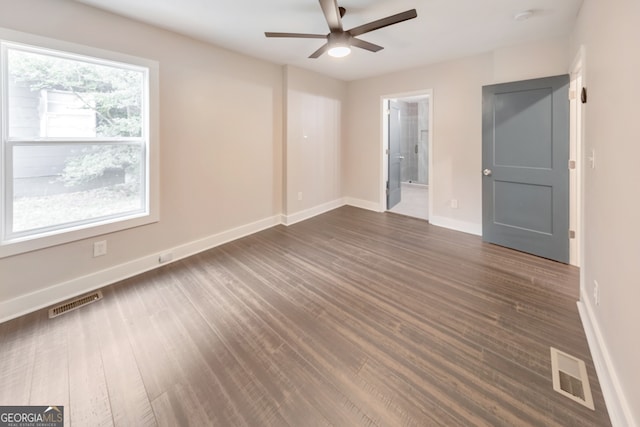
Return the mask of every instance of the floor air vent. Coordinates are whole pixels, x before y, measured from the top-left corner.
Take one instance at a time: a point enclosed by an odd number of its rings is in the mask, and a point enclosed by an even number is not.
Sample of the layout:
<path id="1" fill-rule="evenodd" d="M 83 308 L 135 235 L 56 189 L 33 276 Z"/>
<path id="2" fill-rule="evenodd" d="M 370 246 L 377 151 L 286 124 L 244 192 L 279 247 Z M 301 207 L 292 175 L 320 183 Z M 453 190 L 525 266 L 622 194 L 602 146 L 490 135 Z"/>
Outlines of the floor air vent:
<path id="1" fill-rule="evenodd" d="M 50 309 L 49 310 L 49 318 L 53 318 L 68 312 L 74 310 L 103 298 L 101 291 L 97 291 L 89 294 L 83 295 L 68 301 L 62 303 Z"/>
<path id="2" fill-rule="evenodd" d="M 594 410 L 594 405 L 585 364 L 583 360 L 578 359 L 572 356 L 551 347 L 552 377 L 554 390 L 567 397 L 593 410 Z"/>

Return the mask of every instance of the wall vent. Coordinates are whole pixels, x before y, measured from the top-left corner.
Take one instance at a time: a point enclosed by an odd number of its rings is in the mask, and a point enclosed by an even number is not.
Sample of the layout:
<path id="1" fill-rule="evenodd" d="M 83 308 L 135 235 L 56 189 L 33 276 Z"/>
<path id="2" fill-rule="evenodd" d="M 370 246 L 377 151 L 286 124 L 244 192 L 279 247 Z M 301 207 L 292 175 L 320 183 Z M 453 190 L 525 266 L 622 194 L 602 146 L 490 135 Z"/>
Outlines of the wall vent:
<path id="1" fill-rule="evenodd" d="M 594 405 L 585 364 L 583 360 L 577 358 L 551 347 L 551 358 L 553 386 L 554 390 L 563 395 L 593 410 L 594 410 Z"/>
<path id="2" fill-rule="evenodd" d="M 54 318 L 65 313 L 69 312 L 91 303 L 99 300 L 103 298 L 101 291 L 97 291 L 89 294 L 86 294 L 64 302 L 50 309 L 49 310 L 49 318 Z"/>

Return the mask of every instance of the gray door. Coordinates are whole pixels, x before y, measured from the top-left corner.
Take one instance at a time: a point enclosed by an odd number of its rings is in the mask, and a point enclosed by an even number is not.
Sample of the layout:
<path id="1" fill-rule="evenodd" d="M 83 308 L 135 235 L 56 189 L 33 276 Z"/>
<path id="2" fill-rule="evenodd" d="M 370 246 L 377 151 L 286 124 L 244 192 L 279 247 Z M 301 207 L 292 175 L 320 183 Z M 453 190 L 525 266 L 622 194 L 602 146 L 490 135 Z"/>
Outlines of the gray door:
<path id="1" fill-rule="evenodd" d="M 485 241 L 565 263 L 569 263 L 569 102 L 568 97 L 569 75 L 559 76 L 483 87 L 483 237 Z"/>
<path id="2" fill-rule="evenodd" d="M 389 145 L 388 162 L 387 201 L 387 209 L 391 209 L 401 201 L 401 162 L 403 158 L 401 155 L 401 136 L 400 109 L 398 103 L 394 101 L 389 101 L 388 128 L 389 133 L 388 138 Z"/>

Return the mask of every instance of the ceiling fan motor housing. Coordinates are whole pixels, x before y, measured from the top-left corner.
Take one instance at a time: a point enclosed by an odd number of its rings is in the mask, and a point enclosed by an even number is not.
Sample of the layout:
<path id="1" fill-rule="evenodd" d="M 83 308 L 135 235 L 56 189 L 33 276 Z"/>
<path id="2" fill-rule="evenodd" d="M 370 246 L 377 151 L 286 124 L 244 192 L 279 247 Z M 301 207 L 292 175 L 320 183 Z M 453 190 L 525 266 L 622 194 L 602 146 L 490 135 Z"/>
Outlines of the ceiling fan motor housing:
<path id="1" fill-rule="evenodd" d="M 349 33 L 345 32 L 331 32 L 328 36 L 328 42 L 330 46 L 341 45 L 350 46 L 352 37 Z"/>

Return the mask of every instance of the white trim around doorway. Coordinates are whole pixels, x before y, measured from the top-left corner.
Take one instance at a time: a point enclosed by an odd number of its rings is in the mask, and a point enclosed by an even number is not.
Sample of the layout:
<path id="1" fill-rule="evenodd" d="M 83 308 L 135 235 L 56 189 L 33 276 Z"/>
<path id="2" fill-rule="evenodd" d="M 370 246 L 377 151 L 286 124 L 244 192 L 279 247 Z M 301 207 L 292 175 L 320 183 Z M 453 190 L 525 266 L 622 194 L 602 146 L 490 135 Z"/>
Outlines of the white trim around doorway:
<path id="1" fill-rule="evenodd" d="M 433 216 L 433 196 L 436 185 L 433 181 L 433 157 L 434 151 L 433 147 L 434 123 L 433 119 L 434 105 L 433 89 L 426 89 L 415 91 L 384 95 L 380 99 L 380 166 L 379 171 L 380 181 L 379 185 L 380 193 L 380 201 L 378 209 L 381 213 L 387 211 L 386 183 L 388 178 L 388 156 L 387 152 L 388 144 L 388 139 L 387 106 L 389 100 L 406 98 L 421 97 L 425 97 L 429 99 L 428 119 L 429 124 L 428 141 L 428 175 L 429 179 L 428 206 L 428 216 L 430 220 Z"/>
<path id="2" fill-rule="evenodd" d="M 584 132 L 584 105 L 581 100 L 581 91 L 585 84 L 585 47 L 581 46 L 570 69 L 570 160 L 575 161 L 575 168 L 570 171 L 570 230 L 575 231 L 575 237 L 570 240 L 570 264 L 579 267 L 583 265 L 583 242 L 584 230 L 582 218 L 584 218 L 584 178 L 585 165 Z"/>

